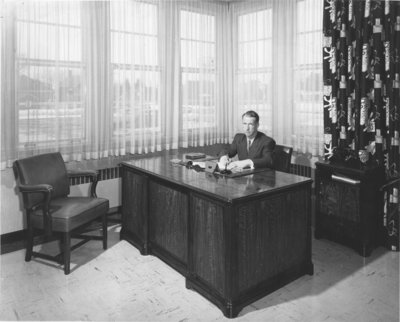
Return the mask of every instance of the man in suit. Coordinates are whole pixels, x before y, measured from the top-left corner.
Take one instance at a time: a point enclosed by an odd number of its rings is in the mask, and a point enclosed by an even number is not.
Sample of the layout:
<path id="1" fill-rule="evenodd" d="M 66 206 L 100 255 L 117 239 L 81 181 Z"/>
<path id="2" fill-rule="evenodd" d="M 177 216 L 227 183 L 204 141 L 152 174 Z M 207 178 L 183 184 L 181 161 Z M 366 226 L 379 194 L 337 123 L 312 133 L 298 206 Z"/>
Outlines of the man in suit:
<path id="1" fill-rule="evenodd" d="M 273 167 L 273 163 L 272 154 L 276 144 L 274 140 L 263 133 L 258 131 L 259 123 L 259 115 L 253 111 L 247 111 L 242 116 L 243 133 L 236 134 L 228 150 L 225 150 L 220 153 L 220 158 L 218 164 L 220 170 L 228 169 L 227 170 L 235 171 L 247 168 L 252 168 Z M 238 156 L 239 161 L 231 161 L 231 157 Z"/>

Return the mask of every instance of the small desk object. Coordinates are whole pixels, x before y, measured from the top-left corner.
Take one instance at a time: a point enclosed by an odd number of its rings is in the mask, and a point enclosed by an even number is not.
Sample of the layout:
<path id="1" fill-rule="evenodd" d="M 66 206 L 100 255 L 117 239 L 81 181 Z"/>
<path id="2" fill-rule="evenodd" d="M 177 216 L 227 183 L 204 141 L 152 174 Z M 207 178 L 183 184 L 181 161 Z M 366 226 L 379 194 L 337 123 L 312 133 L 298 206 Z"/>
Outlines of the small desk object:
<path id="1" fill-rule="evenodd" d="M 218 306 L 226 317 L 232 318 L 237 316 L 241 309 L 247 305 L 306 274 L 313 275 L 313 266 L 311 258 L 311 179 L 269 169 L 236 177 L 219 176 L 208 172 L 198 172 L 178 164 L 170 163 L 171 159 L 182 158 L 182 155 L 166 155 L 122 162 L 122 221 L 121 238 L 130 242 L 144 255 L 152 254 L 158 257 L 182 274 L 186 279 L 186 287 L 196 291 Z"/>

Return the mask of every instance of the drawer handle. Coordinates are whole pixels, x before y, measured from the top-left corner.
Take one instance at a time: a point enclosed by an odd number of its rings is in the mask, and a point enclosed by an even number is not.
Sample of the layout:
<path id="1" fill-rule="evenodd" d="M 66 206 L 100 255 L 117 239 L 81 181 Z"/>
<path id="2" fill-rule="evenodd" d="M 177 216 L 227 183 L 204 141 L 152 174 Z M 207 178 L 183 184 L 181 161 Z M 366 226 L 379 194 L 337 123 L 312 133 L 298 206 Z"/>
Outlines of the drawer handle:
<path id="1" fill-rule="evenodd" d="M 354 185 L 356 185 L 360 184 L 360 180 L 356 180 L 345 177 L 340 176 L 332 174 L 331 176 L 332 180 L 346 183 Z"/>

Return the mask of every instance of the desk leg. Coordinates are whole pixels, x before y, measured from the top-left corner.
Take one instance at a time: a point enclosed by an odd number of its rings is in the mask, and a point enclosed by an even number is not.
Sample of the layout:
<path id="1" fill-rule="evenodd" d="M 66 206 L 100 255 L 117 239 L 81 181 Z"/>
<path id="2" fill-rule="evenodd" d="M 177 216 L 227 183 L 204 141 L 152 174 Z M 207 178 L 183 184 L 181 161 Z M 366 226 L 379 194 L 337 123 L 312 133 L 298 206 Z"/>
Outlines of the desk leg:
<path id="1" fill-rule="evenodd" d="M 221 310 L 225 317 L 230 318 L 236 318 L 241 310 L 242 310 L 243 306 L 235 306 L 231 300 L 224 299 L 216 294 L 213 294 L 206 286 L 202 286 L 202 283 L 194 280 L 190 280 L 190 278 L 186 278 L 186 288 L 195 291 L 200 294 L 213 303 Z"/>

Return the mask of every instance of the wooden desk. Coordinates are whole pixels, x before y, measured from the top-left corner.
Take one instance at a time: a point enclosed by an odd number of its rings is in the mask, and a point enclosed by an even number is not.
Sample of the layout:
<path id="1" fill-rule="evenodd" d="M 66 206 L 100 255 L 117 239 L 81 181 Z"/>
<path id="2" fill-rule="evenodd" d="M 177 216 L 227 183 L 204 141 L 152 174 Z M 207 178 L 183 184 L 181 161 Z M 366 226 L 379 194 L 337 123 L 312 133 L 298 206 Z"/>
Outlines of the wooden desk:
<path id="1" fill-rule="evenodd" d="M 218 177 L 208 173 L 191 170 L 179 165 L 172 165 L 169 160 L 183 156 L 167 154 L 163 156 L 136 160 L 122 163 L 122 223 L 121 238 L 130 242 L 138 248 L 143 255 L 153 254 L 177 270 L 186 277 L 186 287 L 197 291 L 219 307 L 228 318 L 236 317 L 243 307 L 305 274 L 313 275 L 313 266 L 311 258 L 311 179 L 267 169 L 263 172 L 235 178 Z"/>

